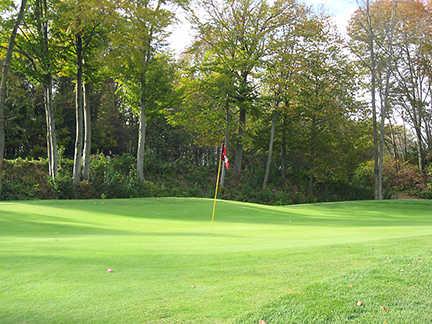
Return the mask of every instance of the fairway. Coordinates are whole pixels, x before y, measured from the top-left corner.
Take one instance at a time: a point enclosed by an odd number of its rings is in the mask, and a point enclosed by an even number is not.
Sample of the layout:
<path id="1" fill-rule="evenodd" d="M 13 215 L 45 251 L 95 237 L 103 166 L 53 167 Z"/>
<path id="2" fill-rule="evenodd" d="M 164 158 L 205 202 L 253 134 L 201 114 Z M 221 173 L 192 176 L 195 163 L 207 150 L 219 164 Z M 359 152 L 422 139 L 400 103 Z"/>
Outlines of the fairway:
<path id="1" fill-rule="evenodd" d="M 397 201 L 330 203 L 280 207 L 225 201 L 219 203 L 215 223 L 210 223 L 211 201 L 206 199 L 153 198 L 147 199 L 113 200 L 0 202 L 0 323 L 108 322 L 113 323 L 237 322 L 256 323 L 263 318 L 269 323 L 311 322 L 412 323 L 432 322 L 432 201 Z"/>

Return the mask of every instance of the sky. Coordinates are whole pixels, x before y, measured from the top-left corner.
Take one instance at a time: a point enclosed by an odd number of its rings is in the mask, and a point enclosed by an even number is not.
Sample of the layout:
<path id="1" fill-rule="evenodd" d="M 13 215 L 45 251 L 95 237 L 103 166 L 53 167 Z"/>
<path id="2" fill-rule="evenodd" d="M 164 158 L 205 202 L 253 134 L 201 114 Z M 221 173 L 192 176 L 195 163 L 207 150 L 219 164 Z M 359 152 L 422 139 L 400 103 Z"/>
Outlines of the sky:
<path id="1" fill-rule="evenodd" d="M 341 33 L 345 33 L 348 22 L 350 17 L 357 7 L 356 0 L 300 0 L 307 5 L 312 6 L 313 9 L 318 12 L 322 12 L 332 17 L 334 22 Z M 172 33 L 168 41 L 170 49 L 173 50 L 176 55 L 180 55 L 187 46 L 190 45 L 193 39 L 194 35 L 193 31 L 191 27 L 183 13 L 179 13 L 179 22 L 172 27 Z"/>

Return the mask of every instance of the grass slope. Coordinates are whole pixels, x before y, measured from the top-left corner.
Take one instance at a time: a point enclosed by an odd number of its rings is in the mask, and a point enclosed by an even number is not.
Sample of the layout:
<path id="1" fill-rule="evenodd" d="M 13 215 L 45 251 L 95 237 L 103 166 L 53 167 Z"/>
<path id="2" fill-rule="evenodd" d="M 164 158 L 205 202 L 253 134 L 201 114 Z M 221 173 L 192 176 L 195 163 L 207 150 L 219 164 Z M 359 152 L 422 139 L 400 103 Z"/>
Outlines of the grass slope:
<path id="1" fill-rule="evenodd" d="M 209 223 L 211 203 L 208 199 L 156 199 L 80 201 L 44 201 L 0 203 L 0 323 L 101 322 L 241 322 L 252 323 L 264 319 L 271 323 L 307 322 L 420 323 L 432 322 L 432 201 L 351 202 L 278 207 L 232 202 L 220 202 L 217 223 Z M 114 268 L 112 273 L 105 272 L 108 267 Z"/>

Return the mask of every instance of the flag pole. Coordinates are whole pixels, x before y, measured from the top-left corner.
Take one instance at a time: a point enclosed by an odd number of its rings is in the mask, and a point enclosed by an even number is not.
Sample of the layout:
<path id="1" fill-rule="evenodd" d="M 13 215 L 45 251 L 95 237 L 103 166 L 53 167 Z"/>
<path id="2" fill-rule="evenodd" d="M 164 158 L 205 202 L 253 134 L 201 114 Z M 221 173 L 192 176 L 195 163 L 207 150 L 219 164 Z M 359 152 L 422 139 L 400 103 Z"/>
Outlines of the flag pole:
<path id="1" fill-rule="evenodd" d="M 218 151 L 218 161 L 219 159 L 218 165 L 218 169 L 216 183 L 215 193 L 213 203 L 213 207 L 211 221 L 214 222 L 215 220 L 215 215 L 217 199 L 219 188 L 220 178 L 222 163 L 222 151 L 220 154 Z"/>

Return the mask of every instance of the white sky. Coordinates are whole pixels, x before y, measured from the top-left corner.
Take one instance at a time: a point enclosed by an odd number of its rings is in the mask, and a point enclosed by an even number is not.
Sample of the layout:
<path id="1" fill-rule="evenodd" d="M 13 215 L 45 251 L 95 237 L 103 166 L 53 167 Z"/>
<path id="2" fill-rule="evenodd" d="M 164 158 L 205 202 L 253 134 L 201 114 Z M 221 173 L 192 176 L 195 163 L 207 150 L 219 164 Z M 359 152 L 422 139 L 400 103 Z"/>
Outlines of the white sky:
<path id="1" fill-rule="evenodd" d="M 322 12 L 332 17 L 334 21 L 341 33 L 345 33 L 349 19 L 356 9 L 357 5 L 356 0 L 300 0 L 307 5 L 311 6 L 318 12 Z M 183 13 L 179 13 L 179 22 L 172 27 L 172 33 L 169 39 L 169 46 L 174 52 L 177 55 L 181 54 L 186 47 L 191 44 L 194 35 L 192 29 Z"/>

